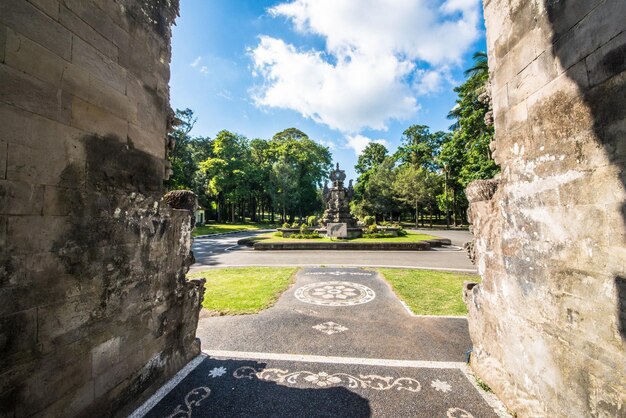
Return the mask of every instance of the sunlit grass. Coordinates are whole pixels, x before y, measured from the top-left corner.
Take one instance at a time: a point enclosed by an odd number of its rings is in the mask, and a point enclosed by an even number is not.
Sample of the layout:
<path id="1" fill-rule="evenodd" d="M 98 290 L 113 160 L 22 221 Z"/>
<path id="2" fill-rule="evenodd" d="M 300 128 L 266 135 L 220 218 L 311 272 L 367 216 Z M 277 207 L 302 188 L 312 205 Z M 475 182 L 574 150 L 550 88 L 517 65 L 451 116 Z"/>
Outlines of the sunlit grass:
<path id="1" fill-rule="evenodd" d="M 190 278 L 204 277 L 206 279 L 204 299 L 201 306 L 215 314 L 225 315 L 254 314 L 273 305 L 280 296 L 294 281 L 297 268 L 280 268 L 248 267 L 246 268 L 232 268 L 212 269 L 189 275 Z"/>
<path id="2" fill-rule="evenodd" d="M 343 241 L 348 242 L 368 242 L 372 243 L 383 242 L 417 242 L 427 240 L 441 238 L 436 236 L 425 234 L 415 233 L 411 231 L 406 231 L 408 235 L 396 237 L 370 238 L 337 239 L 333 239 L 325 237 L 310 239 L 303 239 L 285 238 L 278 236 L 274 233 L 262 234 L 255 238 L 255 241 L 272 242 L 302 242 L 306 241 L 315 242 L 339 242 Z"/>
<path id="3" fill-rule="evenodd" d="M 262 229 L 266 229 L 275 228 L 275 225 L 254 223 L 238 224 L 230 224 L 222 223 L 220 224 L 211 224 L 199 226 L 195 227 L 191 234 L 194 236 L 206 235 L 227 232 L 244 231 Z"/>
<path id="4" fill-rule="evenodd" d="M 391 285 L 395 293 L 407 304 L 414 314 L 421 315 L 437 315 L 458 316 L 467 315 L 467 308 L 462 299 L 463 282 L 467 280 L 480 282 L 480 276 L 471 274 L 425 270 L 401 269 L 377 269 Z"/>

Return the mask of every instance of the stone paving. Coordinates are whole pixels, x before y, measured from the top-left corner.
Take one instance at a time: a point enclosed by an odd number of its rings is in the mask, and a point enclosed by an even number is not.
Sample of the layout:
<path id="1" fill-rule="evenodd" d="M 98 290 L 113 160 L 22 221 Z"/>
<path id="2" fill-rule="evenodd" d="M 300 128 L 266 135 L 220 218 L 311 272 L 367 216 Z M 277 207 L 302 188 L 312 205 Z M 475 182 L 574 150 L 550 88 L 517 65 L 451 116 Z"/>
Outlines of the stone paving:
<path id="1" fill-rule="evenodd" d="M 408 312 L 383 279 L 375 272 L 352 268 L 312 268 L 299 271 L 295 284 L 278 300 L 275 306 L 256 315 L 201 318 L 198 330 L 205 357 L 163 397 L 152 401 L 138 416 L 159 417 L 457 417 L 469 418 L 507 416 L 495 400 L 477 387 L 464 362 L 471 346 L 465 318 L 438 318 L 414 316 Z"/>

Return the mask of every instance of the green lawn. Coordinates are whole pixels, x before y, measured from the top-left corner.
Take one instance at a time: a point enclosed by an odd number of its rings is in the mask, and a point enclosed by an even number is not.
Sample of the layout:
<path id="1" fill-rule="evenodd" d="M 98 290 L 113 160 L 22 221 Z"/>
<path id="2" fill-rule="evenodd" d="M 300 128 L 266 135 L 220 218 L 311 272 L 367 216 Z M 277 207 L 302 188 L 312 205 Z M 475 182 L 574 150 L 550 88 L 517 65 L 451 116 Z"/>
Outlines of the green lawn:
<path id="1" fill-rule="evenodd" d="M 219 224 L 215 223 L 201 226 L 197 226 L 192 232 L 192 236 L 206 235 L 219 233 L 239 231 L 255 230 L 260 229 L 268 229 L 275 228 L 276 225 L 254 223 L 238 224 L 227 224 L 223 223 Z"/>
<path id="2" fill-rule="evenodd" d="M 480 282 L 480 276 L 471 274 L 424 270 L 400 269 L 377 269 L 391 285 L 395 292 L 410 308 L 416 315 L 441 315 L 458 316 L 467 314 L 467 309 L 462 299 L 462 292 L 463 282 L 467 280 Z"/>
<path id="3" fill-rule="evenodd" d="M 272 306 L 279 297 L 294 281 L 297 268 L 272 268 L 251 267 L 247 268 L 227 268 L 206 270 L 189 276 L 191 278 L 206 277 L 204 300 L 202 304 L 204 308 L 216 314 L 223 315 L 253 314 Z"/>
<path id="4" fill-rule="evenodd" d="M 255 238 L 255 241 L 274 242 L 304 242 L 302 241 L 319 242 L 344 241 L 351 242 L 415 242 L 440 238 L 432 235 L 422 234 L 409 231 L 406 232 L 409 233 L 405 236 L 381 238 L 357 238 L 341 240 L 328 238 L 325 237 L 321 238 L 305 239 L 285 238 L 273 235 L 276 233 L 262 234 Z"/>

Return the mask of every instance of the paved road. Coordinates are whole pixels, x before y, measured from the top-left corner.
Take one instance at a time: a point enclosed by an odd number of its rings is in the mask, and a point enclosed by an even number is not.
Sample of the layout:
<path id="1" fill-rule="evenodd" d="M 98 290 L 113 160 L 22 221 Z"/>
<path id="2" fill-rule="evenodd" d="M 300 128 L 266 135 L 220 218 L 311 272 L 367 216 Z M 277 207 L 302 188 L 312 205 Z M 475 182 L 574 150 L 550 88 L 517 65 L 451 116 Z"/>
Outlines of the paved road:
<path id="1" fill-rule="evenodd" d="M 424 252 L 386 251 L 256 251 L 244 246 L 237 246 L 237 241 L 242 238 L 257 235 L 264 232 L 248 232 L 209 238 L 196 238 L 193 244 L 193 250 L 197 261 L 191 268 L 192 273 L 208 268 L 240 266 L 280 266 L 287 265 L 307 267 L 322 266 L 369 267 L 400 267 L 442 269 L 475 272 L 476 268 L 470 263 L 462 246 L 466 242 L 471 240 L 471 234 L 466 231 L 458 231 L 440 230 L 434 231 L 425 230 L 419 231 L 451 239 L 453 246 Z"/>
<path id="2" fill-rule="evenodd" d="M 201 318 L 198 329 L 204 353 L 173 382 L 147 405 L 138 416 L 159 417 L 413 417 L 487 418 L 507 416 L 504 410 L 493 397 L 479 389 L 464 362 L 466 351 L 471 345 L 464 318 L 429 318 L 412 316 L 403 306 L 384 279 L 374 272 L 353 268 L 308 268 L 300 271 L 293 286 L 281 296 L 275 306 L 256 315 Z"/>

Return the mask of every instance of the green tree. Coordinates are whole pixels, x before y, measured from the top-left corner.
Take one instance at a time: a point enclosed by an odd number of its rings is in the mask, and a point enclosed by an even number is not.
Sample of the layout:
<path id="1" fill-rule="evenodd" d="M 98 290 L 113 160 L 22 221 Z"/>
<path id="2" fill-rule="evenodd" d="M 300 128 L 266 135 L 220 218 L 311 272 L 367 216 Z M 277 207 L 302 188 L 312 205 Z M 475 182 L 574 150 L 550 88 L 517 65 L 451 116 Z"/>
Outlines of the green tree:
<path id="1" fill-rule="evenodd" d="M 464 72 L 467 78 L 465 82 L 454 89 L 458 96 L 455 107 L 450 111 L 448 117 L 456 122 L 451 126 L 452 134 L 447 136 L 438 159 L 440 164 L 445 170 L 452 195 L 451 199 L 455 224 L 458 217 L 462 218 L 468 205 L 463 191 L 472 180 L 492 178 L 499 172 L 499 168 L 492 159 L 489 145 L 494 135 L 493 126 L 487 122 L 490 116 L 489 77 L 487 55 L 483 52 L 476 52 L 474 56 L 474 65 Z"/>
<path id="2" fill-rule="evenodd" d="M 177 109 L 175 112 L 175 124 L 173 132 L 170 135 L 175 142 L 174 149 L 170 152 L 168 157 L 171 165 L 172 173 L 169 178 L 164 183 L 168 190 L 189 189 L 193 189 L 193 178 L 197 169 L 197 165 L 193 158 L 192 151 L 190 147 L 192 139 L 189 134 L 193 127 L 196 121 L 192 110 L 187 108 L 183 110 Z"/>
<path id="3" fill-rule="evenodd" d="M 445 139 L 445 133 L 439 131 L 431 134 L 429 127 L 424 125 L 412 125 L 403 132 L 402 143 L 396 153 L 396 158 L 403 164 L 411 164 L 416 167 L 423 167 L 431 171 L 437 170 L 436 158 Z"/>
<path id="4" fill-rule="evenodd" d="M 332 156 L 328 148 L 321 145 L 312 140 L 303 132 L 295 128 L 290 128 L 276 134 L 270 142 L 268 152 L 272 161 L 279 161 L 284 158 L 284 164 L 290 165 L 294 170 L 293 175 L 297 181 L 298 192 L 291 197 L 291 204 L 287 207 L 283 206 L 289 218 L 289 222 L 293 222 L 295 215 L 299 216 L 301 220 L 307 215 L 321 210 L 323 206 L 318 191 L 327 176 L 332 164 Z"/>
<path id="5" fill-rule="evenodd" d="M 418 226 L 420 208 L 426 204 L 429 192 L 428 187 L 430 186 L 429 177 L 430 173 L 422 167 L 416 167 L 410 164 L 406 164 L 398 168 L 396 173 L 395 180 L 393 184 L 393 189 L 398 199 L 410 206 L 414 209 L 415 221 L 415 226 Z"/>
<path id="6" fill-rule="evenodd" d="M 358 216 L 362 218 L 367 215 L 374 215 L 377 221 L 383 220 L 386 214 L 390 214 L 397 209 L 397 201 L 395 193 L 392 186 L 395 179 L 395 161 L 393 157 L 386 157 L 380 164 L 360 176 L 355 187 L 355 197 L 352 203 L 352 209 Z M 363 182 L 363 176 L 367 178 Z"/>
<path id="7" fill-rule="evenodd" d="M 369 142 L 363 151 L 358 157 L 358 161 L 355 167 L 355 169 L 358 174 L 362 174 L 374 168 L 383 162 L 388 155 L 388 151 L 386 147 L 382 144 L 374 142 Z"/>

